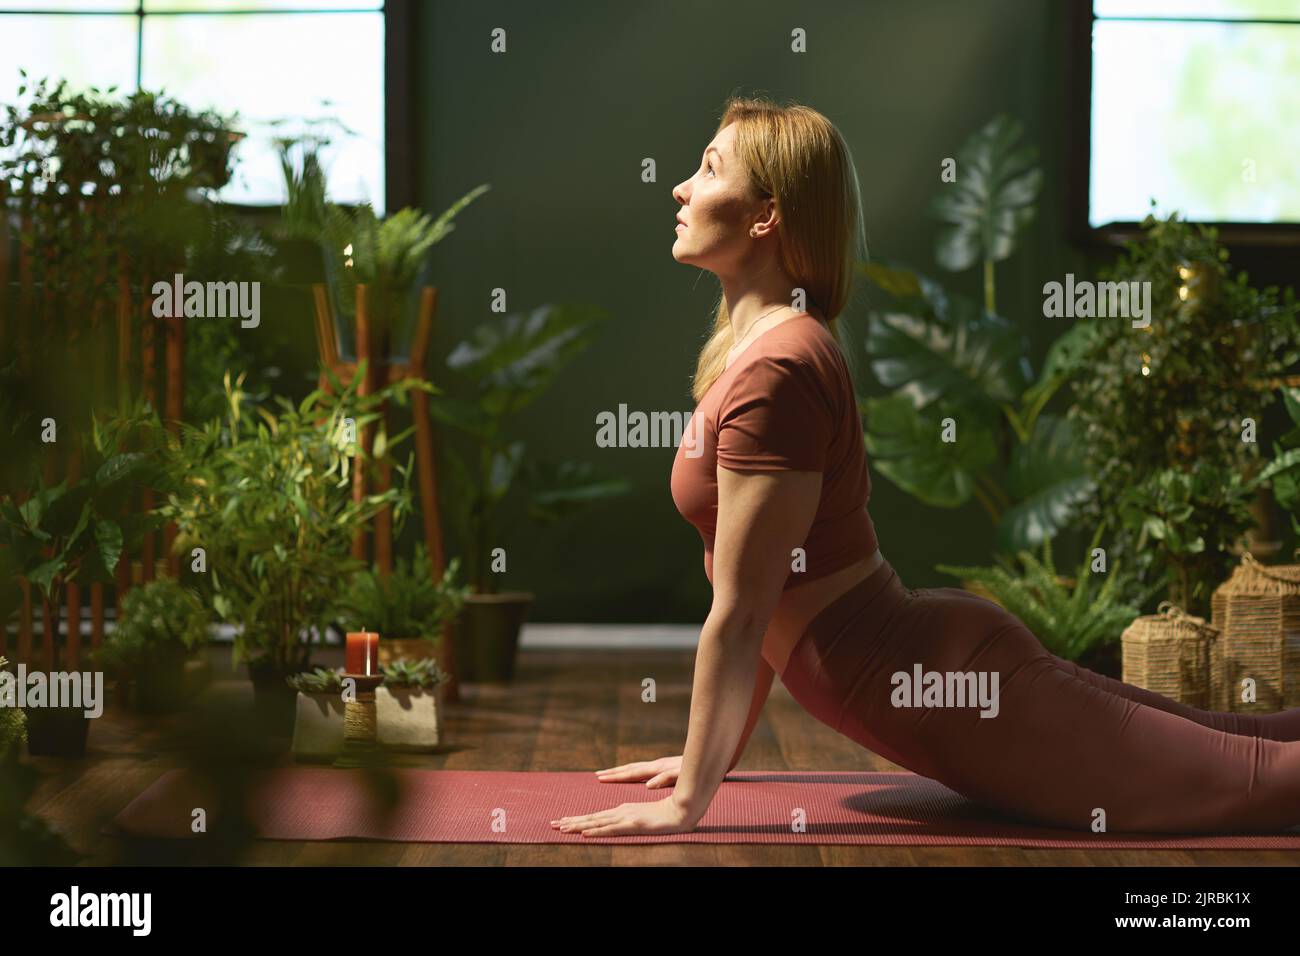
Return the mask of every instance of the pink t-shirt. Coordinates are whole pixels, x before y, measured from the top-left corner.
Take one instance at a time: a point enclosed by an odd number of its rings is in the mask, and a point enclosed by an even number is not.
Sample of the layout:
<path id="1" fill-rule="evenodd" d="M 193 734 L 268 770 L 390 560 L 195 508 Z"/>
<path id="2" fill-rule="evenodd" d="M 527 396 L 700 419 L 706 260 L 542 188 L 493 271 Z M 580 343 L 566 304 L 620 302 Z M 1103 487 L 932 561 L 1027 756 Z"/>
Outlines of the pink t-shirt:
<path id="1" fill-rule="evenodd" d="M 874 553 L 879 543 L 866 508 L 871 489 L 857 399 L 843 354 L 831 331 L 816 317 L 804 312 L 761 332 L 717 379 L 701 399 L 679 445 L 671 476 L 671 492 L 679 512 L 698 529 L 705 545 L 704 562 L 707 577 L 712 582 L 713 543 L 716 532 L 718 492 L 716 469 L 719 465 L 735 471 L 815 471 L 823 474 L 820 502 L 805 543 L 806 569 L 788 574 L 785 589 L 830 574 Z"/>

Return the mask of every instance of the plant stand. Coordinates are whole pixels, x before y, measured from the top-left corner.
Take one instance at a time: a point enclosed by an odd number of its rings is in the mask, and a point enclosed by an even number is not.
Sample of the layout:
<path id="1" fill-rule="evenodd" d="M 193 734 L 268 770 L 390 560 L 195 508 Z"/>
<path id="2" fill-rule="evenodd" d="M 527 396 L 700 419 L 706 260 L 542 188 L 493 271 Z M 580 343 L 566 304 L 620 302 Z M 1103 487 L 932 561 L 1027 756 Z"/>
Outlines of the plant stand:
<path id="1" fill-rule="evenodd" d="M 368 290 L 364 284 L 357 285 L 355 309 L 356 361 L 348 362 L 341 359 L 336 323 L 324 284 L 313 284 L 316 336 L 321 364 L 347 386 L 355 379 L 359 362 L 365 360 L 367 373 L 358 387 L 358 394 L 370 394 L 383 383 L 389 384 L 408 379 L 427 380 L 426 366 L 437 302 L 437 288 L 425 286 L 421 291 L 419 308 L 409 355 L 405 362 L 389 363 L 387 343 L 372 342 Z M 433 583 L 441 582 L 446 566 L 438 504 L 433 438 L 428 394 L 417 389 L 411 393 L 417 475 L 425 544 L 429 555 Z M 391 513 L 386 510 L 374 518 L 374 563 L 385 576 L 392 569 L 392 536 Z M 450 638 L 442 640 L 442 668 L 448 675 L 445 694 L 450 702 L 460 699 L 455 653 Z M 361 467 L 353 470 L 353 499 L 359 501 L 367 494 L 368 478 Z M 353 542 L 353 557 L 366 559 L 365 531 L 358 531 Z M 380 466 L 375 491 L 382 492 L 389 487 L 389 467 Z M 372 447 L 373 431 L 367 426 L 359 439 L 368 455 Z M 323 389 L 328 388 L 328 377 L 322 372 L 318 384 Z"/>

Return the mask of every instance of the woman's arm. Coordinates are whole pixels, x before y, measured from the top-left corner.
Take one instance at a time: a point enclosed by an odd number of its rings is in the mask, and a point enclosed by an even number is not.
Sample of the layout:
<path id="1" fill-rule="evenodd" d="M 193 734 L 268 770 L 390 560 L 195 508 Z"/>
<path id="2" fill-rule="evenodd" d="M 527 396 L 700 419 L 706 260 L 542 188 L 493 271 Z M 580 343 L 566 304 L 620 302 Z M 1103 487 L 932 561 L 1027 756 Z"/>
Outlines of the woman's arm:
<path id="1" fill-rule="evenodd" d="M 718 467 L 718 516 L 713 555 L 713 603 L 701 633 L 682 770 L 672 797 L 692 825 L 702 817 L 722 781 L 745 732 L 746 717 L 758 677 L 762 641 L 791 569 L 792 551 L 804 543 L 819 502 L 823 474 L 811 471 L 743 472 Z"/>
<path id="2" fill-rule="evenodd" d="M 747 719 L 740 741 L 728 767 L 728 772 L 734 769 L 740 760 L 760 716 L 770 692 L 775 675 L 774 670 L 765 659 L 760 658 L 758 665 L 758 673 Z"/>

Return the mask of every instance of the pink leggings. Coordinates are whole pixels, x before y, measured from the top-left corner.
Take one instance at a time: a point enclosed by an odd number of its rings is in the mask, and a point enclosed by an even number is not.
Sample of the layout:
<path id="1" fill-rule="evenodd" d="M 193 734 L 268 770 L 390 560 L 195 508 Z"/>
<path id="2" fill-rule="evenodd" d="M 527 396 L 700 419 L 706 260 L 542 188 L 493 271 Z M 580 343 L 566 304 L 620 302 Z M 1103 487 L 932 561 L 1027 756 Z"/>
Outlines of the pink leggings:
<path id="1" fill-rule="evenodd" d="M 954 587 L 907 589 L 888 562 L 817 615 L 793 650 L 781 680 L 796 700 L 818 720 L 899 765 L 931 778 L 1000 814 L 1048 826 L 1112 832 L 1228 833 L 1279 831 L 1300 824 L 1300 707 L 1274 714 L 1234 714 L 1202 710 L 1095 673 L 1052 655 L 1016 616 L 990 601 Z M 926 699 L 902 681 L 917 677 L 928 673 L 938 671 L 951 694 Z M 957 695 L 958 683 L 947 674 L 982 675 L 986 694 Z"/>

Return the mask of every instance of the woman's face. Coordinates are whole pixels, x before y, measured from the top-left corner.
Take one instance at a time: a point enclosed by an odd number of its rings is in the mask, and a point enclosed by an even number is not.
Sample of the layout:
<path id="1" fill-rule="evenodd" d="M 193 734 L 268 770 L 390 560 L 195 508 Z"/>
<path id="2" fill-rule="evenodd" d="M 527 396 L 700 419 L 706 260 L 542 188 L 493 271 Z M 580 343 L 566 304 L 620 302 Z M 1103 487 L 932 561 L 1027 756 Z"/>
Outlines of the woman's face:
<path id="1" fill-rule="evenodd" d="M 753 195 L 746 175 L 734 152 L 735 126 L 730 124 L 717 133 L 702 155 L 700 166 L 693 176 L 673 188 L 673 196 L 682 205 L 677 217 L 676 240 L 671 252 L 678 262 L 695 265 L 720 274 L 740 262 L 752 248 L 755 240 L 749 229 L 769 214 L 764 208 L 773 202 Z"/>

